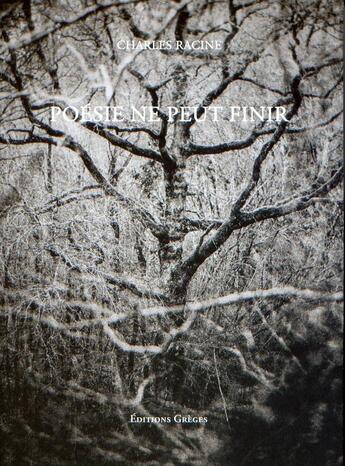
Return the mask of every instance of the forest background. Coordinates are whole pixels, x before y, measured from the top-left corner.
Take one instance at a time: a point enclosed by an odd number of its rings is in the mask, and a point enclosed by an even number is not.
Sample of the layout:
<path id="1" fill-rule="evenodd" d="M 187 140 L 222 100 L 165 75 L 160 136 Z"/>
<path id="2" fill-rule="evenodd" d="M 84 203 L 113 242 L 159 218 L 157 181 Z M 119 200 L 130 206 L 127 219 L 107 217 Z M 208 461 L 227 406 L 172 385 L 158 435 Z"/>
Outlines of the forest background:
<path id="1" fill-rule="evenodd" d="M 343 463 L 341 451 L 342 273 L 342 12 L 342 2 L 319 0 L 159 0 L 25 0 L 0 3 L 0 184 L 0 334 L 0 463 L 4 465 L 173 465 L 332 466 Z M 196 122 L 167 121 L 166 106 L 197 106 L 199 115 L 212 106 L 285 106 L 290 122 Z M 159 121 L 139 124 L 51 121 L 51 108 L 88 105 L 154 106 Z M 118 50 L 115 43 L 119 40 L 221 40 L 221 51 Z M 207 424 L 129 424 L 132 413 L 142 416 L 171 416 L 177 414 L 208 417 Z"/>

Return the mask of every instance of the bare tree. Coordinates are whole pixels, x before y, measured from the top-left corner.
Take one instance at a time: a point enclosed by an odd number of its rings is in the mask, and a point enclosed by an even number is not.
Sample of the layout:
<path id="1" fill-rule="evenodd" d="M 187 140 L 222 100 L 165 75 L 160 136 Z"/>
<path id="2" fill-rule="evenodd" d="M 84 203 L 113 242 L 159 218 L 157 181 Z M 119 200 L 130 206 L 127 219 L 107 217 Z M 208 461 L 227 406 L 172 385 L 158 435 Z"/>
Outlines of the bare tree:
<path id="1" fill-rule="evenodd" d="M 2 399 L 1 434 L 7 444 L 1 458 L 3 464 L 182 464 L 186 465 L 333 464 L 340 460 L 338 438 L 324 432 L 327 418 L 337 425 L 340 338 L 342 199 L 342 107 L 341 2 L 317 0 L 296 1 L 124 0 L 75 0 L 43 1 L 25 0 L 1 6 L 0 85 L 1 124 L 0 135 L 0 209 L 2 286 L 0 304 Z M 313 406 L 301 406 L 307 420 L 302 426 L 297 411 L 285 411 L 276 400 L 299 400 L 318 377 L 331 377 L 333 396 L 322 396 L 325 384 L 316 385 Z M 81 107 L 111 106 L 124 109 L 122 121 L 97 121 L 81 118 Z M 132 414 L 144 419 L 181 414 L 202 419 L 197 425 L 130 422 Z M 253 435 L 250 450 L 243 439 L 253 417 L 268 435 L 265 441 Z M 251 108 L 270 108 L 274 118 L 230 118 Z M 129 108 L 153 108 L 151 121 L 131 120 Z M 205 50 L 189 46 L 194 41 L 218 40 L 221 48 Z M 182 44 L 180 48 L 155 48 L 155 42 L 168 40 Z M 304 450 L 319 441 L 324 446 L 306 459 Z M 275 451 L 275 431 L 280 431 L 281 453 Z M 210 118 L 218 107 L 224 110 L 219 118 Z M 118 46 L 119 40 L 127 41 L 127 51 Z M 332 374 L 327 373 L 326 360 L 331 361 Z M 290 377 L 300 380 L 299 392 Z M 286 118 L 276 118 L 283 107 Z M 230 437 L 231 449 L 222 448 Z M 299 432 L 300 446 L 292 433 Z"/>

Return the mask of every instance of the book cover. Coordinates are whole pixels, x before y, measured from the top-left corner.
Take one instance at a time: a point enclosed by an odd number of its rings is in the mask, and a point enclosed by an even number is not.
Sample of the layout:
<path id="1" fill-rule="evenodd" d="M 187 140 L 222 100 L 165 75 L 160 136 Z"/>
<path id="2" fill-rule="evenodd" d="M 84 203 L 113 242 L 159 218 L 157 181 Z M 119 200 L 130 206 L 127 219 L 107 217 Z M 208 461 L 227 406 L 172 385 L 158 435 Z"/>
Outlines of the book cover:
<path id="1" fill-rule="evenodd" d="M 342 464 L 342 243 L 343 227 L 342 2 L 335 0 L 24 0 L 0 1 L 0 466 L 131 466 L 334 466 Z"/>

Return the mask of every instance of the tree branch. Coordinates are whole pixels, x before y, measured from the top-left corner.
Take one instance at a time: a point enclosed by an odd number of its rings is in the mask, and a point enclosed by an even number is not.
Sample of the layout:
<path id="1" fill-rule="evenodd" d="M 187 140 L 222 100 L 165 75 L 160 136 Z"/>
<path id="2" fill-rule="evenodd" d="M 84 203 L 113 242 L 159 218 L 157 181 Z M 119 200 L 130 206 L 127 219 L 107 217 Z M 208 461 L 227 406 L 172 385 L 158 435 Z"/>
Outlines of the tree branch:
<path id="1" fill-rule="evenodd" d="M 292 287 L 278 287 L 273 289 L 249 291 L 231 294 L 221 297 L 208 299 L 208 300 L 171 306 L 157 306 L 141 309 L 140 314 L 145 317 L 158 316 L 165 316 L 172 313 L 191 312 L 196 313 L 204 312 L 214 308 L 240 304 L 241 303 L 265 299 L 287 298 L 291 299 L 294 298 L 321 303 L 338 303 L 343 302 L 344 298 L 342 292 L 330 294 L 325 294 L 324 292 L 307 289 L 299 289 Z"/>
<path id="2" fill-rule="evenodd" d="M 0 50 L 0 54 L 3 54 L 7 49 L 10 51 L 15 51 L 22 48 L 36 43 L 49 36 L 49 35 L 62 30 L 67 27 L 75 24 L 101 11 L 104 11 L 112 7 L 115 7 L 132 4 L 139 3 L 143 0 L 126 0 L 118 1 L 110 0 L 103 3 L 94 5 L 86 8 L 77 14 L 66 19 L 60 19 L 56 18 L 53 22 L 53 24 L 43 29 L 23 34 L 20 39 L 14 39 L 9 42 L 6 47 L 4 47 Z"/>
<path id="3" fill-rule="evenodd" d="M 59 257 L 68 268 L 82 274 L 86 273 L 94 275 L 104 280 L 111 285 L 116 286 L 120 288 L 129 290 L 134 294 L 139 297 L 159 299 L 163 301 L 167 300 L 166 296 L 161 292 L 157 290 L 152 290 L 142 285 L 127 277 L 116 276 L 102 271 L 92 266 L 78 263 L 70 258 L 62 251 L 53 245 L 49 245 L 45 248 L 52 256 L 52 257 Z"/>

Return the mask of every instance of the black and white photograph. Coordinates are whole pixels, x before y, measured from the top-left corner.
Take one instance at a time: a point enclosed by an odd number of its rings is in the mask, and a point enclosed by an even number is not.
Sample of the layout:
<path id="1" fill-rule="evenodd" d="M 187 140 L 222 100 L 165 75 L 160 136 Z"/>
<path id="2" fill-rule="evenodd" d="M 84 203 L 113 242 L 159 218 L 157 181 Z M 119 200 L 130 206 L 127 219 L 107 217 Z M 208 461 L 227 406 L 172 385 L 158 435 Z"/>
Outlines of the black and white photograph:
<path id="1" fill-rule="evenodd" d="M 333 0 L 4 0 L 0 2 L 0 466 L 342 466 L 343 250 L 343 1 Z"/>

